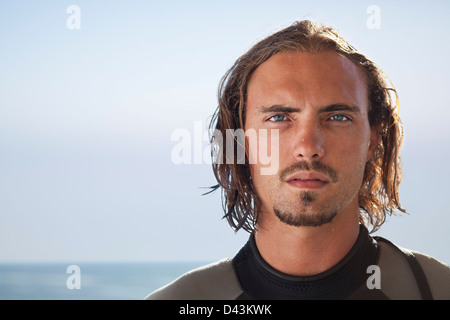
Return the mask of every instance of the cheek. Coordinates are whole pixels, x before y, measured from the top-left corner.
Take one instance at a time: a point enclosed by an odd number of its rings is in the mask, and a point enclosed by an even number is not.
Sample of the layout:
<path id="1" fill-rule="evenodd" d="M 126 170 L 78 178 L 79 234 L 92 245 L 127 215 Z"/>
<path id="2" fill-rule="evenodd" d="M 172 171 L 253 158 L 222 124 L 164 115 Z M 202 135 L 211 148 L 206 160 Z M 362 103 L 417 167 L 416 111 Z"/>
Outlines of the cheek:
<path id="1" fill-rule="evenodd" d="M 279 180 L 277 175 L 261 175 L 261 166 L 256 165 L 250 165 L 253 183 L 256 193 L 259 199 L 261 205 L 260 210 L 264 212 L 270 209 L 274 202 L 274 195 L 276 195 L 279 188 Z"/>
<path id="2" fill-rule="evenodd" d="M 280 155 L 279 152 L 280 148 L 279 129 L 261 129 L 257 130 L 249 129 L 245 133 L 245 141 L 248 159 L 250 164 L 260 167 L 261 172 L 257 173 L 263 175 L 273 175 L 278 172 Z"/>
<path id="3" fill-rule="evenodd" d="M 342 139 L 334 142 L 332 146 L 328 146 L 327 160 L 332 167 L 335 166 L 336 171 L 341 173 L 347 176 L 351 175 L 359 177 L 363 175 L 367 159 L 368 151 L 368 140 L 359 138 L 342 140 Z"/>
<path id="4" fill-rule="evenodd" d="M 361 123 L 352 128 L 347 131 L 337 134 L 333 134 L 328 136 L 328 140 L 327 147 L 331 149 L 332 148 L 336 148 L 340 152 L 345 154 L 346 152 L 350 156 L 359 158 L 358 157 L 359 154 L 364 160 L 369 150 L 370 141 L 371 135 L 371 131 L 368 122 L 366 123 Z"/>

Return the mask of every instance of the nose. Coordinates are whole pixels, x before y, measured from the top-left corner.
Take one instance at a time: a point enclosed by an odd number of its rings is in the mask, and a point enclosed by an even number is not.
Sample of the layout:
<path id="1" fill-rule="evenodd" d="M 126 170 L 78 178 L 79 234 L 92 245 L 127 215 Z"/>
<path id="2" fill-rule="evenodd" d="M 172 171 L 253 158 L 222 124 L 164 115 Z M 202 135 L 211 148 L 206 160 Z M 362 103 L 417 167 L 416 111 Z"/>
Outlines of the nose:
<path id="1" fill-rule="evenodd" d="M 323 132 L 318 124 L 314 121 L 310 121 L 310 122 L 302 124 L 295 134 L 294 146 L 293 151 L 293 155 L 296 161 L 306 161 L 311 162 L 320 160 L 325 155 L 324 140 L 324 136 Z"/>

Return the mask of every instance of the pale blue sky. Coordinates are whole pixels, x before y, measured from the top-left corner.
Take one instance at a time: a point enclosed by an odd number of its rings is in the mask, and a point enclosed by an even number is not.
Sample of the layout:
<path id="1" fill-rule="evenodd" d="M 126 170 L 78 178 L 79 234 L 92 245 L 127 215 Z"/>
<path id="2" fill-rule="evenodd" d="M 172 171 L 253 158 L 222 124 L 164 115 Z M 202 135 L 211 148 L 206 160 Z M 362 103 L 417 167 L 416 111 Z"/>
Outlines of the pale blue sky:
<path id="1" fill-rule="evenodd" d="M 403 156 L 405 176 L 400 198 L 411 215 L 390 218 L 378 233 L 405 247 L 425 252 L 450 264 L 449 176 L 450 112 L 450 67 L 447 62 L 450 45 L 448 41 L 450 4 L 446 1 L 284 1 L 173 1 L 169 3 L 148 1 L 0 1 L 0 261 L 68 261 L 75 263 L 86 261 L 213 260 L 234 255 L 249 237 L 244 231 L 235 235 L 223 219 L 219 193 L 202 198 L 203 189 L 197 188 L 215 184 L 210 165 L 174 165 L 171 160 L 171 132 L 180 128 L 193 131 L 195 121 L 206 121 L 215 109 L 217 86 L 221 77 L 237 58 L 263 37 L 298 20 L 306 18 L 335 26 L 353 44 L 380 65 L 388 74 L 398 90 L 401 104 L 400 112 L 406 133 Z M 378 5 L 381 11 L 381 30 L 369 30 L 366 25 L 368 5 Z M 68 5 L 80 6 L 80 30 L 69 30 L 66 25 Z"/>

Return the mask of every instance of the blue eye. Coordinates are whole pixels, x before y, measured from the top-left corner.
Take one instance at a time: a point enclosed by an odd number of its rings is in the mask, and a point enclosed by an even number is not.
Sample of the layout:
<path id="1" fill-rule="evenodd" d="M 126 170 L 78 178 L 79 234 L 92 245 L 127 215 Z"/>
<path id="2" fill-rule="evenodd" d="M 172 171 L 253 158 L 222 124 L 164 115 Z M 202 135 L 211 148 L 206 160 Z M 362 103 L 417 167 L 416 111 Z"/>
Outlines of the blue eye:
<path id="1" fill-rule="evenodd" d="M 341 122 L 343 121 L 348 120 L 347 117 L 343 116 L 345 115 L 336 114 L 336 115 L 331 116 L 331 120 Z"/>
<path id="2" fill-rule="evenodd" d="M 276 115 L 272 116 L 269 120 L 276 122 L 284 121 L 286 118 L 285 116 L 281 115 Z"/>

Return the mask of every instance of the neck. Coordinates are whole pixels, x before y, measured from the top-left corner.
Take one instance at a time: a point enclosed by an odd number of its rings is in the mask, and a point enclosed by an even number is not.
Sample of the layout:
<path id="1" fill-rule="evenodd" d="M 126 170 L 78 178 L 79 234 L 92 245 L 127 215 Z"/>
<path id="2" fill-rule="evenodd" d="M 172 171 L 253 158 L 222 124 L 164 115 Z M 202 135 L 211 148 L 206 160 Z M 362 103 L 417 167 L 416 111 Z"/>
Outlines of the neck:
<path id="1" fill-rule="evenodd" d="M 265 261 L 274 268 L 283 273 L 296 276 L 306 276 L 318 274 L 331 268 L 344 258 L 355 243 L 359 233 L 359 213 L 358 208 L 347 208 L 347 210 L 341 212 L 334 218 L 332 222 L 316 227 L 296 227 L 288 225 L 280 221 L 273 213 L 265 212 L 261 212 L 255 236 L 255 240 L 258 250 Z"/>

